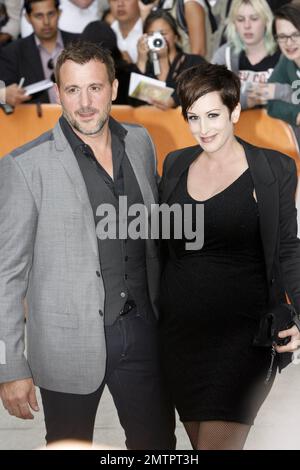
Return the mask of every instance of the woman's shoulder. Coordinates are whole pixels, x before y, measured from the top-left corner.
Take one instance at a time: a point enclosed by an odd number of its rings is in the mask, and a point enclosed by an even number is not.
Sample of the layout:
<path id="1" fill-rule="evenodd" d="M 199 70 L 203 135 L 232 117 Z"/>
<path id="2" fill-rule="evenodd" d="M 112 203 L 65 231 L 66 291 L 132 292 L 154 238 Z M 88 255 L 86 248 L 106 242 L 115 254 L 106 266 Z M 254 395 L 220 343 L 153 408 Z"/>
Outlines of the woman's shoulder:
<path id="1" fill-rule="evenodd" d="M 264 152 L 266 156 L 271 167 L 275 170 L 277 174 L 281 175 L 281 174 L 287 172 L 285 171 L 292 172 L 295 170 L 296 166 L 295 160 L 291 157 L 278 151 L 271 149 L 262 149 Z"/>
<path id="2" fill-rule="evenodd" d="M 272 149 L 265 148 L 252 146 L 253 147 L 262 152 L 263 152 L 272 170 L 276 175 L 279 179 L 287 173 L 292 173 L 297 171 L 295 160 L 291 157 L 279 151 Z"/>
<path id="3" fill-rule="evenodd" d="M 164 174 L 168 173 L 175 163 L 180 159 L 185 158 L 189 158 L 197 150 L 201 151 L 201 149 L 199 145 L 193 145 L 195 146 L 191 146 L 175 150 L 167 154 L 164 160 L 163 167 L 163 172 Z"/>

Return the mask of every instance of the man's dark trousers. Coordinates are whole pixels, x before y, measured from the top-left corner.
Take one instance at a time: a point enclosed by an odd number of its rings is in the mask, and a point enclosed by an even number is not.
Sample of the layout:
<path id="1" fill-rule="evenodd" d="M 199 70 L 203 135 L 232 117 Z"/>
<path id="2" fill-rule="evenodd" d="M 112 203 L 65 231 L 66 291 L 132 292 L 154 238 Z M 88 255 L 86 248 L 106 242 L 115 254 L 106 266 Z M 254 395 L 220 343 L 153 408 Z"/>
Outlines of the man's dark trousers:
<path id="1" fill-rule="evenodd" d="M 57 392 L 41 389 L 42 398 L 45 416 L 46 432 L 46 440 L 48 444 L 63 439 L 71 439 L 92 442 L 96 414 L 98 406 L 105 384 L 107 385 L 111 393 L 118 412 L 119 418 L 126 435 L 126 444 L 129 449 L 147 449 L 151 450 L 174 449 L 176 440 L 174 435 L 175 423 L 174 411 L 163 383 L 160 364 L 158 342 L 157 323 L 155 319 L 139 312 L 135 308 L 127 314 L 119 317 L 112 326 L 106 326 L 107 363 L 105 380 L 95 392 L 87 395 L 77 395 Z"/>

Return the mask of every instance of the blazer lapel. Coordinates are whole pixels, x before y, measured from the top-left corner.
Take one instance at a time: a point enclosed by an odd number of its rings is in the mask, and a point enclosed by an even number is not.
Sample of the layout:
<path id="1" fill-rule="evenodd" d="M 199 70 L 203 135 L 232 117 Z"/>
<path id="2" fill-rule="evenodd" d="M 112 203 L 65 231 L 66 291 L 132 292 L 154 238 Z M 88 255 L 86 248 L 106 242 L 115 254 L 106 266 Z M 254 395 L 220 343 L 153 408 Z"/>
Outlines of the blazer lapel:
<path id="1" fill-rule="evenodd" d="M 279 220 L 279 194 L 277 181 L 272 171 L 271 167 L 263 150 L 238 139 L 244 148 L 250 171 L 253 181 L 256 194 L 259 214 L 260 231 L 263 247 L 266 266 L 267 278 L 271 279 L 274 254 L 276 243 Z"/>
<path id="2" fill-rule="evenodd" d="M 198 144 L 197 146 L 191 147 L 184 150 L 182 152 L 177 158 L 169 170 L 166 178 L 164 178 L 164 183 L 162 192 L 161 196 L 162 202 L 167 202 L 172 194 L 182 175 L 196 158 L 201 154 L 203 150 Z"/>
<path id="3" fill-rule="evenodd" d="M 141 192 L 143 200 L 148 212 L 148 222 L 150 228 L 151 218 L 150 220 L 151 210 L 151 205 L 153 205 L 157 202 L 154 195 L 149 182 L 149 179 L 146 174 L 145 169 L 143 162 L 143 157 L 140 153 L 140 151 L 136 144 L 136 141 L 131 140 L 131 134 L 128 133 L 125 139 L 125 146 L 126 154 L 130 162 Z M 152 240 L 149 235 L 146 240 L 146 244 L 147 256 L 151 257 L 157 255 L 157 248 L 154 240 Z"/>
<path id="4" fill-rule="evenodd" d="M 57 155 L 74 186 L 78 197 L 83 207 L 83 211 L 88 230 L 90 241 L 95 254 L 98 256 L 98 247 L 96 235 L 94 217 L 91 205 L 89 199 L 85 183 L 76 159 L 60 127 L 59 123 L 57 123 L 53 130 L 55 144 L 58 152 Z"/>

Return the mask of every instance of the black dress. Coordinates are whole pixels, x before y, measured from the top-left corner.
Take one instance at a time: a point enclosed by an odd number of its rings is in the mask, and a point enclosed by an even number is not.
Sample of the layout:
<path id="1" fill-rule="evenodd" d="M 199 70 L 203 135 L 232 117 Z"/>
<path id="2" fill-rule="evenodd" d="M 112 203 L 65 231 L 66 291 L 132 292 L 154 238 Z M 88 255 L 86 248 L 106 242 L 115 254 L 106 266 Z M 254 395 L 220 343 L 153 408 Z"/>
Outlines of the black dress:
<path id="1" fill-rule="evenodd" d="M 254 347 L 252 343 L 261 316 L 267 309 L 268 293 L 262 244 L 259 231 L 259 218 L 257 204 L 253 195 L 253 183 L 249 168 L 226 189 L 200 204 L 204 204 L 204 244 L 201 250 L 193 251 L 185 249 L 186 238 L 168 240 L 168 256 L 162 279 L 161 294 L 163 355 L 167 377 L 181 421 L 221 420 L 252 424 L 258 410 L 268 393 L 273 382 L 275 373 L 266 385 L 265 381 L 271 358 L 270 350 Z M 201 203 L 191 198 L 187 191 L 187 170 L 182 176 L 168 203 L 192 204 L 195 213 L 196 204 Z"/>

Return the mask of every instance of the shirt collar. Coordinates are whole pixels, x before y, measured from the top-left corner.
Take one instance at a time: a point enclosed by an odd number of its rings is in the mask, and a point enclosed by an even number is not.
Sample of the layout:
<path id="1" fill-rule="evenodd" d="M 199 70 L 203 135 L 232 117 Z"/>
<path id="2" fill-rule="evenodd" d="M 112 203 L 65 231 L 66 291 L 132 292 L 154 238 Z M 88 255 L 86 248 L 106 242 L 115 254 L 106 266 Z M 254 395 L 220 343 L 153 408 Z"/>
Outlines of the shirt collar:
<path id="1" fill-rule="evenodd" d="M 64 48 L 64 45 L 61 32 L 58 28 L 56 40 L 56 47 L 63 48 Z M 39 38 L 34 34 L 34 38 L 36 45 L 39 49 L 42 47 L 43 47 Z"/>
<path id="2" fill-rule="evenodd" d="M 88 147 L 84 142 L 74 131 L 64 116 L 61 116 L 59 120 L 60 125 L 63 132 L 74 153 L 74 155 L 79 147 L 83 146 Z M 112 136 L 116 136 L 118 138 L 123 142 L 127 133 L 127 131 L 123 126 L 110 116 L 109 119 L 109 128 L 112 134 Z"/>

